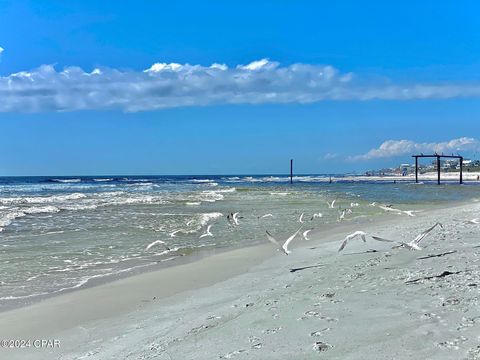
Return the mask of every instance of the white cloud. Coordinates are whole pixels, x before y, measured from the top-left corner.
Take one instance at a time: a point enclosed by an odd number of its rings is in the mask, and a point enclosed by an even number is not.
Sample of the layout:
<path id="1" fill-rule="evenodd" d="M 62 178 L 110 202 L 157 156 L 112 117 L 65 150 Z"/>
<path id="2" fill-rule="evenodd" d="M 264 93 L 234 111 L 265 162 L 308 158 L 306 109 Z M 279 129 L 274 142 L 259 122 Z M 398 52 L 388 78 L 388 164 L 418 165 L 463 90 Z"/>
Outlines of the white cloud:
<path id="1" fill-rule="evenodd" d="M 144 71 L 128 71 L 109 68 L 101 68 L 88 72 L 78 67 L 69 67 L 59 70 L 50 65 L 43 65 L 31 71 L 23 71 L 0 77 L 0 112 L 18 111 L 23 112 L 92 110 L 117 109 L 128 111 L 138 111 L 187 106 L 202 106 L 216 104 L 309 103 L 327 100 L 354 100 L 365 101 L 374 99 L 393 100 L 428 99 L 438 99 L 458 97 L 480 97 L 480 83 L 458 84 L 421 84 L 399 85 L 391 83 L 365 83 L 361 78 L 350 73 L 343 73 L 331 66 L 326 65 L 294 64 L 287 66 L 266 59 L 262 59 L 248 64 L 232 67 L 216 63 L 209 66 L 172 63 L 156 63 Z"/>
<path id="2" fill-rule="evenodd" d="M 347 159 L 350 160 L 372 160 L 382 158 L 386 158 L 404 155 L 412 155 L 415 153 L 443 153 L 448 154 L 455 153 L 459 151 L 463 151 L 474 150 L 480 148 L 480 141 L 474 138 L 462 137 L 461 138 L 453 139 L 449 141 L 436 143 L 419 143 L 409 140 L 388 140 L 383 143 L 377 148 L 371 150 L 365 154 L 352 156 Z"/>
<path id="3" fill-rule="evenodd" d="M 323 156 L 324 161 L 325 160 L 332 160 L 337 158 L 338 156 L 338 154 L 334 153 L 328 153 Z"/>

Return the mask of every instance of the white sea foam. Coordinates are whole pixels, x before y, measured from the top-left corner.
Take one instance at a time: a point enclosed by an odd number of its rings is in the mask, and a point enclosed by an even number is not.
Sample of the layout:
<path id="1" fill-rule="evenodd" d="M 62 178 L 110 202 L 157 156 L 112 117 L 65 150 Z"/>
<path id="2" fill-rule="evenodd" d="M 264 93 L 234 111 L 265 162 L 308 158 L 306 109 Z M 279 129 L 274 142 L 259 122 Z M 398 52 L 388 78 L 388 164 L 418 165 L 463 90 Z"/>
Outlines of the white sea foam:
<path id="1" fill-rule="evenodd" d="M 115 180 L 112 178 L 94 178 L 96 179 L 92 179 L 96 182 L 109 182 Z"/>
<path id="2" fill-rule="evenodd" d="M 192 182 L 197 183 L 213 183 L 214 181 L 215 180 L 207 179 L 195 179 L 191 180 Z"/>
<path id="3" fill-rule="evenodd" d="M 200 223 L 203 226 L 205 226 L 209 221 L 217 219 L 224 216 L 223 215 L 223 214 L 219 212 L 213 212 L 209 213 L 205 213 L 201 214 Z"/>
<path id="4" fill-rule="evenodd" d="M 270 192 L 270 195 L 277 196 L 286 196 L 292 194 L 289 192 Z"/>
<path id="5" fill-rule="evenodd" d="M 201 205 L 201 202 L 186 202 L 185 204 L 188 206 L 197 206 Z"/>
<path id="6" fill-rule="evenodd" d="M 0 198 L 0 204 L 8 205 L 23 204 L 39 204 L 48 203 L 61 202 L 86 198 L 86 195 L 81 193 L 71 193 L 73 194 L 61 195 L 44 196 L 30 197 L 20 197 Z"/>
<path id="7" fill-rule="evenodd" d="M 12 211 L 10 212 L 0 216 L 0 232 L 1 232 L 17 218 L 26 216 L 25 212 L 19 211 Z"/>
<path id="8" fill-rule="evenodd" d="M 67 183 L 76 183 L 81 182 L 81 179 L 77 178 L 73 178 L 75 179 L 52 179 L 50 180 L 54 182 Z"/>
<path id="9" fill-rule="evenodd" d="M 48 205 L 50 206 L 35 207 L 31 207 L 23 209 L 21 210 L 27 214 L 31 214 L 50 213 L 56 213 L 60 211 L 60 209 L 54 206 Z"/>

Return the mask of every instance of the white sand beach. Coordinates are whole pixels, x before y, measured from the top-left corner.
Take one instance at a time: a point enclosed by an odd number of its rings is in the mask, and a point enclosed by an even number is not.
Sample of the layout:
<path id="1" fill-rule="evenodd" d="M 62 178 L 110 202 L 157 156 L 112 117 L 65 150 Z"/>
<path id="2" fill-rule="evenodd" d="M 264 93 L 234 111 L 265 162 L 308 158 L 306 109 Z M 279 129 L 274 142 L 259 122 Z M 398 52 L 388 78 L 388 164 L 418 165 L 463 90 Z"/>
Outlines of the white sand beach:
<path id="1" fill-rule="evenodd" d="M 215 255 L 195 262 L 135 276 L 53 297 L 30 306 L 0 313 L 0 338 L 5 339 L 55 339 L 60 341 L 60 348 L 0 349 L 0 359 L 99 359 L 370 359 L 480 359 L 480 225 L 465 223 L 480 216 L 480 202 L 415 213 L 415 217 L 388 213 L 382 220 L 371 221 L 360 226 L 348 223 L 325 233 L 320 228 L 310 233 L 310 241 L 296 239 L 292 244 L 292 255 L 286 256 L 269 243 Z M 438 221 L 444 228 L 435 228 L 422 242 L 423 250 L 390 249 L 392 244 L 372 240 L 371 235 L 407 241 Z M 367 243 L 354 238 L 341 253 L 337 251 L 343 238 L 355 230 L 362 230 L 368 233 Z"/>

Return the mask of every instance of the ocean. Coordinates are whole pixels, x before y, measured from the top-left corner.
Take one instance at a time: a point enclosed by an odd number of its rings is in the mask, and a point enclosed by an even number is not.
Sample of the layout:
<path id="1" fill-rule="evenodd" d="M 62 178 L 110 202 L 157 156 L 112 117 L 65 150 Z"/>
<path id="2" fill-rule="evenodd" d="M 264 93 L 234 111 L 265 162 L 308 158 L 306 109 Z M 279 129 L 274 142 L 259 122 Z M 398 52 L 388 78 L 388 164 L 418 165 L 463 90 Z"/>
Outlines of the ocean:
<path id="1" fill-rule="evenodd" d="M 266 242 L 265 229 L 280 237 L 291 234 L 301 226 L 305 229 L 337 226 L 343 222 L 363 222 L 386 213 L 375 204 L 391 204 L 398 209 L 420 211 L 450 202 L 472 201 L 480 197 L 479 186 L 449 184 L 440 186 L 430 183 L 418 185 L 410 182 L 362 181 L 336 181 L 330 184 L 328 175 L 295 176 L 291 186 L 288 177 L 275 175 L 240 176 L 110 176 L 66 177 L 0 177 L 0 310 L 8 308 L 13 304 L 28 304 L 38 299 L 110 279 L 156 268 L 175 264 L 219 251 Z M 238 212 L 238 225 L 233 224 L 226 216 Z M 353 211 L 339 221 L 340 213 L 348 208 Z M 212 236 L 202 236 L 210 224 Z M 329 208 L 328 203 L 336 200 L 334 209 Z"/>

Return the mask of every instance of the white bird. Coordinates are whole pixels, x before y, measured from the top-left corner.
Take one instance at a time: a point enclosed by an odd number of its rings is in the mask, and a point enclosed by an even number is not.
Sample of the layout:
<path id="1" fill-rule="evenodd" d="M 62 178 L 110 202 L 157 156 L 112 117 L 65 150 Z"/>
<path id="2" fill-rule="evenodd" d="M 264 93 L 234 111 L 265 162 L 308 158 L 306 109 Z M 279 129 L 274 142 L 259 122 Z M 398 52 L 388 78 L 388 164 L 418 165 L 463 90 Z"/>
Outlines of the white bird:
<path id="1" fill-rule="evenodd" d="M 373 203 L 368 204 L 373 207 L 376 206 L 377 203 L 375 202 L 371 202 Z"/>
<path id="2" fill-rule="evenodd" d="M 339 252 L 343 250 L 347 244 L 348 241 L 356 237 L 361 237 L 362 241 L 366 243 L 366 233 L 362 231 L 355 231 L 355 232 L 351 234 L 346 236 L 341 245 L 338 251 L 340 251 Z"/>
<path id="3" fill-rule="evenodd" d="M 336 199 L 331 202 L 331 203 L 327 201 L 328 207 L 332 209 L 334 208 L 334 205 L 336 201 Z"/>
<path id="4" fill-rule="evenodd" d="M 164 245 L 164 247 L 168 250 L 170 250 L 170 248 L 164 244 L 166 243 L 161 240 L 157 240 L 153 242 L 148 245 L 147 246 L 144 251 L 147 251 L 152 247 L 156 245 Z"/>
<path id="5" fill-rule="evenodd" d="M 258 218 L 260 218 L 261 219 L 269 217 L 273 217 L 273 215 L 269 213 L 264 215 Z"/>
<path id="6" fill-rule="evenodd" d="M 412 217 L 416 216 L 412 213 L 415 211 L 411 210 L 404 211 L 402 210 L 393 208 L 390 206 L 378 206 L 386 212 L 391 212 L 399 214 L 403 214 L 402 213 Z"/>
<path id="7" fill-rule="evenodd" d="M 399 247 L 403 247 L 412 250 L 422 250 L 422 248 L 418 245 L 422 239 L 423 240 L 436 226 L 439 226 L 443 228 L 442 224 L 437 222 L 431 227 L 421 233 L 415 237 L 416 238 L 408 243 L 407 243 L 400 241 L 391 240 L 378 237 L 374 236 L 372 236 L 372 238 L 378 241 L 389 242 L 391 242 L 399 244 L 398 248 Z"/>
<path id="8" fill-rule="evenodd" d="M 355 203 L 353 202 L 349 205 L 352 207 L 358 207 L 359 205 L 359 203 Z"/>
<path id="9" fill-rule="evenodd" d="M 205 233 L 199 236 L 201 237 L 198 238 L 202 238 L 208 236 L 214 237 L 213 236 L 213 235 L 210 231 L 210 230 L 212 226 L 210 223 L 210 226 L 209 224 Z"/>
<path id="10" fill-rule="evenodd" d="M 343 210 L 340 215 L 339 217 L 339 221 L 341 221 L 345 219 L 346 214 L 346 210 Z"/>
<path id="11" fill-rule="evenodd" d="M 303 220 L 304 213 L 302 213 L 299 218 L 299 222 L 301 223 L 305 222 Z"/>
<path id="12" fill-rule="evenodd" d="M 310 232 L 314 229 L 312 228 L 310 229 L 309 229 L 303 232 L 302 235 L 305 241 L 306 239 L 307 241 L 311 239 L 308 238 L 309 231 Z"/>
<path id="13" fill-rule="evenodd" d="M 171 237 L 175 237 L 177 236 L 175 235 L 183 230 L 176 230 L 169 234 L 170 236 Z"/>
<path id="14" fill-rule="evenodd" d="M 288 246 L 293 239 L 297 236 L 301 229 L 300 227 L 298 230 L 285 241 L 283 245 L 279 245 L 281 244 L 267 231 L 266 232 L 268 240 L 275 244 L 281 250 L 287 255 L 288 255 L 292 252 L 288 249 Z"/>
<path id="15" fill-rule="evenodd" d="M 480 224 L 480 218 L 476 218 L 471 220 L 466 221 L 466 223 L 471 224 Z"/>
<path id="16" fill-rule="evenodd" d="M 311 218 L 310 220 L 313 220 L 318 217 L 318 218 L 322 218 L 323 216 L 323 214 L 321 213 L 314 213 Z"/>
<path id="17" fill-rule="evenodd" d="M 239 213 L 237 212 L 233 214 L 232 216 L 233 222 L 236 224 L 234 225 L 239 225 L 238 217 Z"/>

